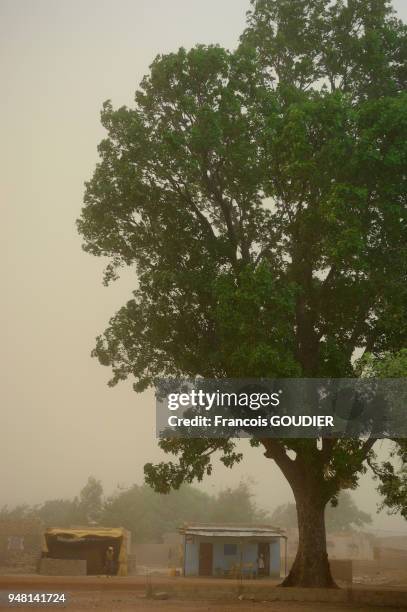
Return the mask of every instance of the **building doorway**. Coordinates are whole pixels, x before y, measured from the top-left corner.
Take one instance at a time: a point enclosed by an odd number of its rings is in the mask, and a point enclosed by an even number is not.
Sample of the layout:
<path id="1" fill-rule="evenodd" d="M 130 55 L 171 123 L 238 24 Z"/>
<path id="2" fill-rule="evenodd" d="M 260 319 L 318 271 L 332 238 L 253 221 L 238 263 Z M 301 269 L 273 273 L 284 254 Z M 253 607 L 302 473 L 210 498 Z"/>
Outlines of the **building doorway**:
<path id="1" fill-rule="evenodd" d="M 267 542 L 262 542 L 258 544 L 258 572 L 259 576 L 270 576 L 270 544 Z M 264 567 L 260 567 L 261 564 L 259 562 L 260 558 L 262 558 Z"/>
<path id="2" fill-rule="evenodd" d="M 213 543 L 202 543 L 201 541 L 199 549 L 199 576 L 211 576 L 213 573 Z"/>

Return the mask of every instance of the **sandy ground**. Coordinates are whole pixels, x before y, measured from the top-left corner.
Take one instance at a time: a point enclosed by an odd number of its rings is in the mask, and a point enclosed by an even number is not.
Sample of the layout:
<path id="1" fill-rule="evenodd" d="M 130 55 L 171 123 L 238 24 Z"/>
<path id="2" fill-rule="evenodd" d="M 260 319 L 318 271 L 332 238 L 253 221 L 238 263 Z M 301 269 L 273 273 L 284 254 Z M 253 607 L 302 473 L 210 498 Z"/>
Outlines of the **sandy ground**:
<path id="1" fill-rule="evenodd" d="M 146 600 L 146 599 L 121 593 L 91 592 L 82 592 L 74 595 L 69 593 L 69 602 L 63 606 L 51 606 L 55 609 L 83 611 L 96 610 L 100 612 L 115 611 L 156 612 L 295 612 L 395 612 L 406 612 L 407 608 L 364 607 L 341 604 L 276 602 L 245 602 L 236 601 L 196 602 L 171 600 L 163 601 Z M 0 604 L 0 608 L 7 609 L 31 610 L 35 609 L 50 609 L 50 606 L 22 606 L 14 607 L 4 606 Z"/>
<path id="2" fill-rule="evenodd" d="M 146 599 L 145 597 L 124 592 L 98 591 L 80 591 L 75 593 L 67 593 L 67 601 L 66 605 L 50 606 L 8 606 L 0 603 L 0 609 L 15 609 L 22 610 L 45 609 L 86 611 L 95 610 L 102 612 L 112 611 L 159 612 L 303 612 L 396 612 L 406 612 L 407 606 L 403 608 L 375 607 L 346 604 L 284 602 L 218 601 L 204 601 L 198 602 L 174 600 L 157 601 Z"/>
<path id="3" fill-rule="evenodd" d="M 205 596 L 205 592 L 214 588 L 215 582 L 211 579 L 152 578 L 151 582 L 154 587 L 154 592 L 169 590 L 169 599 L 161 601 L 146 599 L 146 577 L 115 578 L 97 577 L 58 577 L 31 575 L 0 576 L 0 609 L 44 609 L 88 611 L 93 609 L 101 611 L 170 612 L 298 612 L 394 612 L 399 611 L 407 612 L 407 590 L 405 586 L 402 590 L 406 589 L 406 606 L 402 608 L 389 607 L 365 606 L 359 604 L 300 602 L 274 602 L 261 601 L 261 589 L 257 590 L 258 601 L 240 601 L 233 595 L 234 599 L 203 601 L 191 601 L 191 597 Z M 10 606 L 7 602 L 7 592 L 64 592 L 67 596 L 67 603 L 58 605 L 22 605 Z M 185 582 L 189 591 L 188 600 L 177 600 L 175 593 L 171 596 L 170 584 Z M 225 586 L 231 586 L 231 581 L 216 581 L 216 585 L 225 582 Z M 380 591 L 386 591 L 389 587 L 381 587 Z M 259 580 L 258 586 L 262 586 Z"/>
<path id="4" fill-rule="evenodd" d="M 252 612 L 330 612 L 370 612 L 395 612 L 395 608 L 365 608 L 340 605 L 336 606 L 328 604 L 307 604 L 287 602 L 275 602 L 271 603 L 265 602 L 203 602 L 169 601 L 131 600 L 119 597 L 106 599 L 106 595 L 102 595 L 99 601 L 92 600 L 91 609 L 106 610 L 130 610 L 152 612 Z M 83 600 L 78 599 L 72 603 L 76 610 L 88 610 Z"/>

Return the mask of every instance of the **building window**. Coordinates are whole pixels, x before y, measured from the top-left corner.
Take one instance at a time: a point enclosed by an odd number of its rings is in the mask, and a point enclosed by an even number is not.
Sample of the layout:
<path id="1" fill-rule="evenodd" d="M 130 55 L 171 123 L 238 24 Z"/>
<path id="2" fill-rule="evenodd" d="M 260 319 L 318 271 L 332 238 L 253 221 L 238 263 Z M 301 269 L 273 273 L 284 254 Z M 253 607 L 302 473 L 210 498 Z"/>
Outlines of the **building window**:
<path id="1" fill-rule="evenodd" d="M 237 544 L 224 544 L 224 555 L 227 556 L 235 556 L 237 553 Z"/>

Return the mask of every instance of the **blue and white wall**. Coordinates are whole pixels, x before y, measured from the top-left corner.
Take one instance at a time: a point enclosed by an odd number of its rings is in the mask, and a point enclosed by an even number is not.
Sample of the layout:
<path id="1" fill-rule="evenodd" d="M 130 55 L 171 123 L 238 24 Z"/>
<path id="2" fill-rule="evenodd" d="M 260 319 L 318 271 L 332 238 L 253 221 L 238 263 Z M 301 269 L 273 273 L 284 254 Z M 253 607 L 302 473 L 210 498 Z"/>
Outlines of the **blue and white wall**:
<path id="1" fill-rule="evenodd" d="M 252 564 L 254 569 L 257 569 L 258 551 L 258 542 L 248 540 L 243 542 L 240 549 L 240 540 L 236 538 L 212 538 L 208 537 L 188 536 L 185 545 L 185 576 L 199 576 L 199 546 L 201 542 L 209 542 L 213 544 L 213 561 L 212 574 L 215 576 L 231 569 L 233 565 L 244 564 Z M 280 577 L 280 538 L 275 538 L 269 541 L 270 545 L 270 576 Z"/>

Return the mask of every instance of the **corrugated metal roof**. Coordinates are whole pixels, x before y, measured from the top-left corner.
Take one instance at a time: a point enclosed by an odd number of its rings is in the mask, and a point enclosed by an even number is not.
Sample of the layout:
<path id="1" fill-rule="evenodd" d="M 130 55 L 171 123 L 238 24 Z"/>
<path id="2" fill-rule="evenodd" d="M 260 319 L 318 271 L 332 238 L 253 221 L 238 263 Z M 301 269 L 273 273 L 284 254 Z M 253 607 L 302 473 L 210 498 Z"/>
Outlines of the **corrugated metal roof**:
<path id="1" fill-rule="evenodd" d="M 191 535 L 211 537 L 240 537 L 248 538 L 286 537 L 285 532 L 279 528 L 268 525 L 237 525 L 202 524 L 187 524 L 179 528 L 179 533 L 186 535 Z"/>

